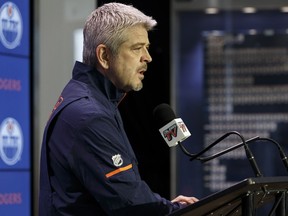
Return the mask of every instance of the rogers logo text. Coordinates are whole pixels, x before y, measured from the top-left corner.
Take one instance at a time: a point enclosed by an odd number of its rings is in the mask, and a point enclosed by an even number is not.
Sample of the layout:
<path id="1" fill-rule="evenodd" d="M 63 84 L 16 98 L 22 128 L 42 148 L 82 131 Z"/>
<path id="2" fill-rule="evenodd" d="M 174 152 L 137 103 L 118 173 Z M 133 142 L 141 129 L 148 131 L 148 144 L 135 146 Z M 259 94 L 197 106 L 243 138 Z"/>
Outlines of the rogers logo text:
<path id="1" fill-rule="evenodd" d="M 23 137 L 21 128 L 19 124 L 14 118 L 9 117 L 5 119 L 4 119 L 0 127 L 0 156 L 2 159 L 4 163 L 11 166 L 17 163 L 20 159 L 22 154 L 23 146 Z"/>
<path id="2" fill-rule="evenodd" d="M 0 76 L 0 92 L 1 90 L 12 91 L 21 91 L 21 80 L 12 79 L 2 78 Z"/>
<path id="3" fill-rule="evenodd" d="M 22 194 L 17 192 L 18 193 L 0 193 L 0 206 L 3 205 L 9 205 L 22 204 Z"/>
<path id="4" fill-rule="evenodd" d="M 4 47 L 8 49 L 13 49 L 20 45 L 20 43 L 22 36 L 23 30 L 22 19 L 20 11 L 16 5 L 14 3 L 10 2 L 5 2 L 0 9 L 0 40 Z"/>

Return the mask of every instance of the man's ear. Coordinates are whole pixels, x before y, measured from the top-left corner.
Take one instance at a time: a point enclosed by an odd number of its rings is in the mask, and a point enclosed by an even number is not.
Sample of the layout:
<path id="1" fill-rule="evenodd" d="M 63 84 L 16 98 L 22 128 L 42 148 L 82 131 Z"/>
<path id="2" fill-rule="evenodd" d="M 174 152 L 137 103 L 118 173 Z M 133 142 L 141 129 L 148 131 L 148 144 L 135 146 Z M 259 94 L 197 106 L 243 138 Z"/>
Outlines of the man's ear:
<path id="1" fill-rule="evenodd" d="M 96 56 L 98 59 L 99 63 L 104 69 L 108 69 L 109 68 L 109 64 L 108 49 L 104 44 L 101 44 L 96 47 Z"/>

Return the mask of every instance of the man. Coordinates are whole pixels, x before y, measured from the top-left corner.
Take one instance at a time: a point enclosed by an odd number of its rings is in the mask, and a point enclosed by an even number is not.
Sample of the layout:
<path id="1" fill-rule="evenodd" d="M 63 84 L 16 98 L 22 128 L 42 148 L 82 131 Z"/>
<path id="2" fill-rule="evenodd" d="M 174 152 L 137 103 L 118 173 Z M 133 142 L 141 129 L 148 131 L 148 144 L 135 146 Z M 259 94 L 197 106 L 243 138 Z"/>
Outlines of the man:
<path id="1" fill-rule="evenodd" d="M 170 201 L 151 191 L 149 187 L 141 178 L 137 166 L 137 160 L 125 132 L 118 108 L 118 105 L 128 91 L 137 91 L 142 90 L 144 75 L 147 69 L 147 64 L 153 60 L 148 52 L 149 45 L 148 33 L 158 23 L 151 17 L 147 16 L 132 6 L 118 3 L 107 3 L 93 11 L 86 21 L 84 28 L 83 63 L 75 62 L 72 78 L 64 88 L 55 106 L 46 126 L 43 138 L 41 157 L 40 178 L 39 216 L 71 215 L 75 216 L 106 215 L 128 216 L 155 215 L 166 215 L 186 205 L 196 202 L 198 199 L 194 197 L 179 196 Z"/>

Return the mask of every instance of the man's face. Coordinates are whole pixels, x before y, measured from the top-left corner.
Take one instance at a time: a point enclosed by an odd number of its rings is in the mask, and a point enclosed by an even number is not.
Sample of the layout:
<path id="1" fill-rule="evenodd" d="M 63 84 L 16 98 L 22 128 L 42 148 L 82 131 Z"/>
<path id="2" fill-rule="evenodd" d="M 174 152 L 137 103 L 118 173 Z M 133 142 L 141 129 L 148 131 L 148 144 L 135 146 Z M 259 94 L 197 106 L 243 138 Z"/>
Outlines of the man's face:
<path id="1" fill-rule="evenodd" d="M 143 85 L 142 81 L 144 78 L 144 73 L 147 69 L 147 64 L 152 61 L 152 59 L 148 51 L 149 45 L 148 33 L 146 29 L 141 25 L 137 25 L 126 30 L 124 34 L 126 37 L 126 42 L 122 43 L 118 51 L 117 55 L 110 63 L 110 73 L 109 77 L 116 87 L 127 92 L 131 90 L 138 91 L 142 89 Z"/>

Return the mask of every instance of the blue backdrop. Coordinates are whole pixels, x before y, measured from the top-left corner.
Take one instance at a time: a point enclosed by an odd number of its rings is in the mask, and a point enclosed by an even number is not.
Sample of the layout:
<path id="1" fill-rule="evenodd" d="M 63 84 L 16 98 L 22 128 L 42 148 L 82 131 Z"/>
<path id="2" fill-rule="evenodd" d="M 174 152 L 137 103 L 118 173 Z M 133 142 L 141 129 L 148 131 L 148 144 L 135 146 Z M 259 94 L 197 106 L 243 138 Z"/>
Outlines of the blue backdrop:
<path id="1" fill-rule="evenodd" d="M 11 1 L 1 1 L 0 8 L 0 98 L 1 102 L 0 113 L 0 204 L 0 216 L 13 215 L 30 216 L 32 205 L 31 199 L 32 195 L 31 180 L 32 173 L 31 160 L 31 151 L 32 145 L 31 134 L 31 83 L 30 79 L 31 75 L 31 36 L 30 23 L 31 21 L 30 0 L 15 0 Z"/>

